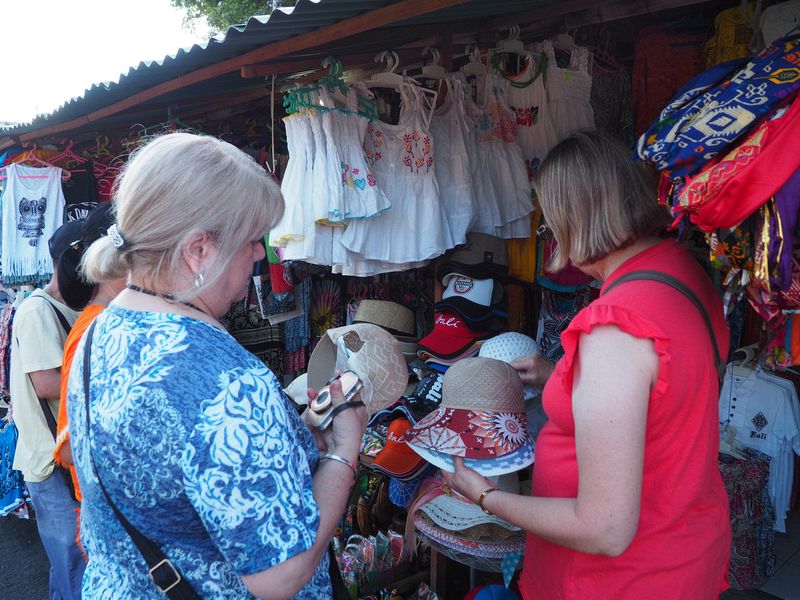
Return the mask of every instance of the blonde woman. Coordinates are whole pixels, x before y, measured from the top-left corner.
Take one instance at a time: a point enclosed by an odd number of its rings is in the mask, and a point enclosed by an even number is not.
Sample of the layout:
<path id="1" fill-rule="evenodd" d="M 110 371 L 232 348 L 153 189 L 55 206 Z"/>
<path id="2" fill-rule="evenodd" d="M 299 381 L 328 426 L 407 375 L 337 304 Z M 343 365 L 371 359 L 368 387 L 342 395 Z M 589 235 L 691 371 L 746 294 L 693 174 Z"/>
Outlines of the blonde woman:
<path id="1" fill-rule="evenodd" d="M 202 598 L 326 598 L 332 596 L 326 550 L 349 493 L 366 416 L 362 408 L 340 412 L 325 439 L 327 454 L 319 455 L 314 440 L 283 393 L 275 376 L 220 327 L 218 320 L 244 292 L 253 262 L 264 258 L 263 235 L 280 219 L 284 205 L 278 188 L 253 160 L 229 144 L 213 138 L 177 133 L 160 137 L 143 147 L 128 163 L 115 196 L 116 225 L 87 251 L 84 262 L 85 273 L 95 281 L 127 275 L 128 285 L 97 319 L 76 352 L 70 378 L 69 411 L 73 452 L 83 493 L 82 537 L 89 559 L 82 588 L 85 598 L 163 598 L 161 590 L 176 585 Z M 150 573 L 131 528 L 149 539 L 168 559 Z M 84 393 L 84 345 L 90 344 L 88 402 Z M 334 387 L 334 403 L 342 402 L 340 386 Z"/>
<path id="2" fill-rule="evenodd" d="M 717 466 L 718 442 L 718 382 L 714 354 L 728 348 L 728 334 L 719 297 L 701 266 L 676 242 L 655 236 L 667 221 L 647 176 L 632 160 L 626 146 L 597 131 L 573 134 L 553 149 L 542 165 L 537 187 L 544 216 L 559 246 L 551 267 L 555 272 L 569 261 L 603 283 L 600 298 L 580 312 L 561 336 L 566 355 L 553 367 L 540 357 L 529 357 L 513 363 L 526 383 L 544 384 L 543 405 L 549 419 L 538 436 L 531 497 L 503 493 L 460 461 L 448 482 L 486 509 L 529 532 L 519 587 L 525 600 L 594 599 L 634 600 L 643 598 L 712 600 L 728 586 L 726 577 L 731 537 L 727 496 Z M 676 279 L 698 298 L 702 310 L 685 294 L 659 280 L 621 280 L 628 274 L 652 270 Z"/>

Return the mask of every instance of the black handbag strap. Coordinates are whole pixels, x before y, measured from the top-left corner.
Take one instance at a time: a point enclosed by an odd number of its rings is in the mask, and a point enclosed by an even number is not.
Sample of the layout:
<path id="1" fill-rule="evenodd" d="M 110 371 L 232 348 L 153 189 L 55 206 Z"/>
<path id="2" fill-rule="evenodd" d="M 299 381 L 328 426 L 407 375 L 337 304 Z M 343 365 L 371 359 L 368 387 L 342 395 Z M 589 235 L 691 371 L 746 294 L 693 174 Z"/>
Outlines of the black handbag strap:
<path id="1" fill-rule="evenodd" d="M 714 331 L 708 313 L 699 298 L 687 285 L 678 279 L 661 271 L 649 270 L 637 270 L 623 275 L 614 281 L 604 290 L 604 294 L 619 285 L 634 280 L 641 280 L 656 281 L 669 286 L 681 293 L 695 305 L 703 319 L 708 331 L 713 349 L 715 366 L 717 373 L 719 386 L 721 387 L 725 369 L 725 364 L 721 356 Z"/>
<path id="2" fill-rule="evenodd" d="M 148 567 L 149 576 L 161 592 L 165 594 L 170 600 L 199 600 L 199 596 L 173 563 L 166 556 L 160 546 L 145 536 L 129 522 L 116 505 L 104 485 L 92 455 L 91 447 L 89 402 L 90 362 L 92 337 L 96 322 L 95 320 L 86 333 L 86 338 L 84 347 L 83 380 L 85 409 L 86 413 L 86 432 L 89 443 L 89 455 L 91 463 L 101 489 L 108 503 L 119 521 L 143 557 Z"/>

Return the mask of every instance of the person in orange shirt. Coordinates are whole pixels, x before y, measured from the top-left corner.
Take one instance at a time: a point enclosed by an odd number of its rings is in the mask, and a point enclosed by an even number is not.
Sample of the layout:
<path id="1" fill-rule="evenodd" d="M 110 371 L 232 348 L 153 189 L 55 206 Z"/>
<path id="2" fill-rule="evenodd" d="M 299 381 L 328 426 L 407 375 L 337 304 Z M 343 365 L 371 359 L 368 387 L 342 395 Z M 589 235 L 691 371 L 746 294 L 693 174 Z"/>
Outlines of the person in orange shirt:
<path id="1" fill-rule="evenodd" d="M 71 366 L 75 352 L 82 337 L 93 321 L 125 286 L 125 278 L 101 282 L 88 282 L 74 275 L 79 271 L 84 251 L 94 242 L 107 234 L 107 230 L 114 222 L 111 203 L 104 203 L 92 210 L 85 220 L 80 241 L 74 244 L 64 253 L 59 261 L 57 272 L 59 283 L 64 282 L 62 293 L 67 305 L 76 310 L 83 309 L 71 329 L 65 343 L 61 371 L 60 400 L 57 423 L 57 437 L 54 458 L 57 463 L 69 469 L 73 482 L 76 498 L 80 502 L 82 498 L 80 487 L 73 463 L 67 414 L 67 392 Z"/>

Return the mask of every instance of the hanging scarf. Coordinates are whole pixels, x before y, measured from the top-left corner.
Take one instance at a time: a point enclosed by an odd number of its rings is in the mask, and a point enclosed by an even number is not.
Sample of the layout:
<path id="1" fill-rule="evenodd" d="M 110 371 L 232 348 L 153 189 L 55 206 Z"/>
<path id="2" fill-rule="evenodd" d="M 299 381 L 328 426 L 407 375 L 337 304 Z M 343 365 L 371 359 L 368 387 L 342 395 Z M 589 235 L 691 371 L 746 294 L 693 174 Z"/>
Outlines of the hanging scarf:
<path id="1" fill-rule="evenodd" d="M 639 157 L 654 164 L 659 170 L 669 171 L 673 180 L 694 173 L 717 155 L 726 151 L 765 117 L 794 97 L 800 86 L 800 33 L 795 33 L 773 43 L 739 69 L 739 61 L 724 63 L 699 75 L 683 88 L 662 113 L 660 119 L 646 131 L 638 141 L 637 150 Z M 732 66 L 736 70 L 730 74 Z"/>

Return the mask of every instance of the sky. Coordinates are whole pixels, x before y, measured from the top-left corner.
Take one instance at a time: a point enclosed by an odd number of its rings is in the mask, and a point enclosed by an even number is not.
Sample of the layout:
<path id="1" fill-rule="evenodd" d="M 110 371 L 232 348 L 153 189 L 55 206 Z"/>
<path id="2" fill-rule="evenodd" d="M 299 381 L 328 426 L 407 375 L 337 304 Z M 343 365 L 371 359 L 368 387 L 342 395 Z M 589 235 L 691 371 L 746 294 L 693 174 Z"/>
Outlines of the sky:
<path id="1" fill-rule="evenodd" d="M 184 12 L 172 7 L 168 0 L 0 0 L 0 54 L 3 58 L 1 68 L 0 121 L 27 122 L 37 115 L 51 112 L 73 97 L 80 96 L 94 83 L 118 80 L 120 75 L 143 60 L 159 60 L 183 47 L 208 40 L 208 27 L 203 23 L 190 32 L 183 25 Z"/>

